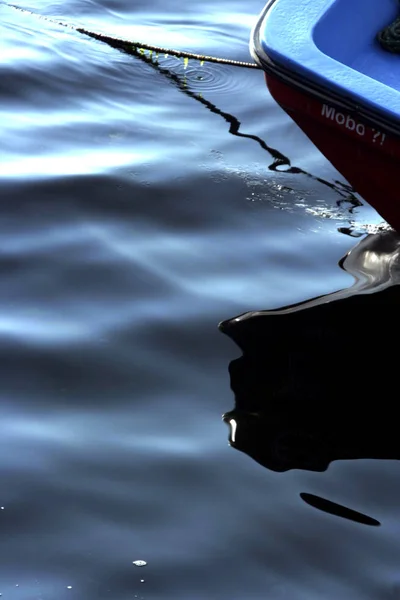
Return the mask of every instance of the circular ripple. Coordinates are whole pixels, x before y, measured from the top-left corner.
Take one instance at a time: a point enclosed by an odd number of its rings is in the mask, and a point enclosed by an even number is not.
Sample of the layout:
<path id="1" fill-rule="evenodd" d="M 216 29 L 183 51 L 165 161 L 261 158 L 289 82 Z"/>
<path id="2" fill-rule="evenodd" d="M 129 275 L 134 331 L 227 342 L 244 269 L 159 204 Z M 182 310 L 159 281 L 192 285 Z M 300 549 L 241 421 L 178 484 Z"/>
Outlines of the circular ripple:
<path id="1" fill-rule="evenodd" d="M 178 78 L 181 85 L 185 86 L 191 91 L 207 94 L 207 92 L 232 93 L 240 93 L 247 89 L 254 80 L 254 75 L 253 70 L 231 65 L 222 64 L 207 62 L 201 63 L 194 59 L 185 59 L 162 55 L 157 56 L 158 67 L 162 72 L 166 70 L 170 71 L 171 78 Z"/>
<path id="2" fill-rule="evenodd" d="M 214 63 L 207 63 L 191 66 L 190 62 L 184 74 L 184 75 L 192 90 L 202 92 L 241 92 L 249 87 L 250 78 L 252 74 L 250 69 L 245 69 L 240 67 Z"/>

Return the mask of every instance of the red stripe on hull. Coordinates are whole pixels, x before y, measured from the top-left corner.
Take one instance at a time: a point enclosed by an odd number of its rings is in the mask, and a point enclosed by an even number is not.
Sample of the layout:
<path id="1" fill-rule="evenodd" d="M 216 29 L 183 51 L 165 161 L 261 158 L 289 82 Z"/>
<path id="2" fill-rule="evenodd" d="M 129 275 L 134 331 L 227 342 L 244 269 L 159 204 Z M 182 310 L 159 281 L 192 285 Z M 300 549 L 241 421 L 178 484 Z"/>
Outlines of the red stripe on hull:
<path id="1" fill-rule="evenodd" d="M 375 129 L 354 115 L 323 102 L 306 93 L 297 90 L 267 74 L 266 79 L 271 95 L 298 125 L 322 153 L 343 176 L 363 199 L 367 202 L 396 230 L 400 232 L 400 138 L 386 132 Z"/>

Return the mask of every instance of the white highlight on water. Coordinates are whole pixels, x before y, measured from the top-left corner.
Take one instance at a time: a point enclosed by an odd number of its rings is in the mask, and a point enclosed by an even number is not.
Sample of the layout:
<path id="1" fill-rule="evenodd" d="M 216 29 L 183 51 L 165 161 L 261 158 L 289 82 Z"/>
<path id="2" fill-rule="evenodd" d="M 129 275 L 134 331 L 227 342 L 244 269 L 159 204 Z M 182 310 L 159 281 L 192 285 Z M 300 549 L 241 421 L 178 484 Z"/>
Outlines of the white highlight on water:
<path id="1" fill-rule="evenodd" d="M 137 561 L 133 561 L 133 563 L 131 563 L 138 567 L 142 567 L 147 565 L 147 562 L 143 560 L 135 560 Z"/>

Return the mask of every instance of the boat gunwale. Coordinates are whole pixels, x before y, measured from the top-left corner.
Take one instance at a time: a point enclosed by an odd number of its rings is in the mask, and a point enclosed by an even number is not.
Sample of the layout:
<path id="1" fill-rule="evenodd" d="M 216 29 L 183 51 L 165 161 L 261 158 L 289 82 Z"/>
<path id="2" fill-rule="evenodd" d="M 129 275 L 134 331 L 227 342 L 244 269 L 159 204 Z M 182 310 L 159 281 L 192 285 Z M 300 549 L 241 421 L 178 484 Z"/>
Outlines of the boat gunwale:
<path id="1" fill-rule="evenodd" d="M 340 94 L 327 87 L 317 83 L 303 73 L 300 75 L 282 65 L 280 65 L 268 55 L 263 47 L 261 39 L 261 30 L 268 12 L 271 8 L 278 0 L 268 0 L 260 14 L 250 36 L 250 52 L 253 58 L 266 74 L 270 75 L 291 86 L 335 107 L 346 111 L 353 116 L 360 118 L 373 127 L 377 126 L 383 131 L 400 137 L 400 121 L 386 118 L 379 112 L 361 103 L 357 103 L 343 95 Z"/>

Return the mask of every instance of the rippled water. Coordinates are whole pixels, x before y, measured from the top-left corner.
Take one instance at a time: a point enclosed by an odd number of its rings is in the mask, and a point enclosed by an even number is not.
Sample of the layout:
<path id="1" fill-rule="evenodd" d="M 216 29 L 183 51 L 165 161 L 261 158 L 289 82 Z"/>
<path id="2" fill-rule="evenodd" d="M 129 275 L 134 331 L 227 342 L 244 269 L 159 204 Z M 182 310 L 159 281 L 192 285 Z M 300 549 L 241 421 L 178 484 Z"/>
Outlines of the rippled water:
<path id="1" fill-rule="evenodd" d="M 228 428 L 220 416 L 233 408 L 228 366 L 241 352 L 216 325 L 244 312 L 274 309 L 351 286 L 354 277 L 337 263 L 359 241 L 342 232 L 362 233 L 381 220 L 369 206 L 356 207 L 339 175 L 271 100 L 258 71 L 151 55 L 130 56 L 58 24 L 0 4 L 1 210 L 0 376 L 2 381 L 0 478 L 0 592 L 4 598 L 22 600 L 127 598 L 222 599 L 384 599 L 397 597 L 400 589 L 398 527 L 399 463 L 389 460 L 338 460 L 322 473 L 294 468 L 278 474 L 228 447 Z M 247 61 L 249 33 L 263 2 L 135 2 L 133 6 L 121 0 L 51 2 L 38 1 L 20 6 L 60 21 L 133 40 Z M 343 354 L 325 365 L 327 385 L 349 376 L 368 336 L 368 315 L 360 322 L 347 322 Z M 381 527 L 372 527 L 314 509 L 316 496 L 377 519 Z M 357 396 L 357 378 L 363 378 L 362 363 L 354 375 L 354 403 L 374 402 L 374 398 Z M 373 256 L 382 263 L 380 246 Z"/>

